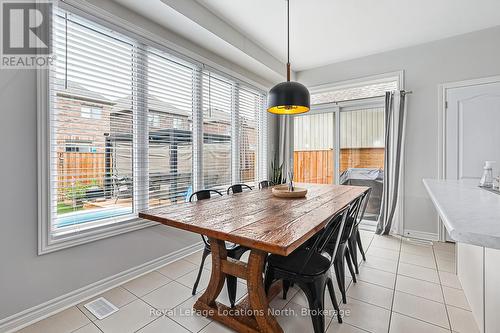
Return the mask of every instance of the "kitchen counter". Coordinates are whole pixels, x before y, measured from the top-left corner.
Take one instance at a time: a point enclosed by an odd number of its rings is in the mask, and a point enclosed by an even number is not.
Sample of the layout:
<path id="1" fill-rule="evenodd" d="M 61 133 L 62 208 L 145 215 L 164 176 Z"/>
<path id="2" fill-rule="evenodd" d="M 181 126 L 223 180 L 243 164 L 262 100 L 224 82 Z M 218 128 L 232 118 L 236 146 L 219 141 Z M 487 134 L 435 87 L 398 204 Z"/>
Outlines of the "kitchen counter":
<path id="1" fill-rule="evenodd" d="M 481 246 L 489 248 L 500 249 L 500 195 L 478 187 L 478 180 L 446 180 L 424 179 L 423 182 L 451 238 L 456 241 L 468 244 Z"/>
<path id="2" fill-rule="evenodd" d="M 424 184 L 451 238 L 456 241 L 456 271 L 476 322 L 481 333 L 500 333 L 500 317 L 497 312 L 500 307 L 500 264 L 500 195 L 478 187 L 478 180 L 444 180 L 424 179 Z"/>

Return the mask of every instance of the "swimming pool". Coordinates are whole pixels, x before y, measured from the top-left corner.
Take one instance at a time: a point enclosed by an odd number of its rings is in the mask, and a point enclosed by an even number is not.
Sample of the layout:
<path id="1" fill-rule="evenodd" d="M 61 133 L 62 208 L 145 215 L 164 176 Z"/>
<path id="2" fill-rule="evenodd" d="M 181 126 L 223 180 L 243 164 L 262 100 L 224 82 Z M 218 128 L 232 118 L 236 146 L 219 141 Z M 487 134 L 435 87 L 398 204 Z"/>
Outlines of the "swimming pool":
<path id="1" fill-rule="evenodd" d="M 90 211 L 76 212 L 67 213 L 60 216 L 55 219 L 55 227 L 58 228 L 67 226 L 80 224 L 92 221 L 123 215 L 132 213 L 132 207 L 122 207 L 120 208 L 113 208 L 94 210 Z"/>

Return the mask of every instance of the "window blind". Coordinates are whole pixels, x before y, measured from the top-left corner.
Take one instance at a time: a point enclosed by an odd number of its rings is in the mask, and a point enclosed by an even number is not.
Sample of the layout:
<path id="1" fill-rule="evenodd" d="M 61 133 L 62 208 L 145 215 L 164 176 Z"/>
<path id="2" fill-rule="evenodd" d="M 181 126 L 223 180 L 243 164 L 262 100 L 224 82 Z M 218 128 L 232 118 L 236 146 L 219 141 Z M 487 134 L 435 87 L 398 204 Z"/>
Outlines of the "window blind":
<path id="1" fill-rule="evenodd" d="M 202 73 L 203 79 L 202 89 L 203 99 L 203 184 L 204 188 L 226 189 L 232 182 L 232 155 L 231 144 L 233 123 L 232 120 L 232 112 L 234 108 L 233 84 L 229 81 L 220 76 L 206 71 Z"/>
<path id="2" fill-rule="evenodd" d="M 238 144 L 239 162 L 238 160 L 239 177 L 238 181 L 245 183 L 254 183 L 259 177 L 259 169 L 254 167 L 259 164 L 259 159 L 258 155 L 259 151 L 259 124 L 261 111 L 265 106 L 265 102 L 262 97 L 258 92 L 242 87 L 238 91 L 238 96 L 237 106 L 239 119 L 238 126 Z"/>
<path id="3" fill-rule="evenodd" d="M 316 105 L 327 103 L 346 101 L 363 98 L 378 97 L 384 96 L 386 91 L 393 91 L 398 89 L 398 80 L 390 80 L 392 81 L 375 83 L 365 84 L 358 86 L 339 88 L 334 88 L 329 91 L 319 92 L 311 94 L 311 104 Z"/>
<path id="4" fill-rule="evenodd" d="M 169 203 L 181 202 L 185 200 L 185 194 L 192 188 L 193 177 L 192 173 L 193 165 L 192 155 L 193 143 L 192 131 L 193 111 L 193 91 L 196 86 L 194 78 L 194 68 L 175 59 L 167 54 L 155 49 L 149 49 L 148 56 L 148 73 L 147 96 L 149 118 L 157 120 L 148 122 L 148 129 L 149 143 L 148 147 L 149 173 L 149 206 L 153 207 Z"/>
<path id="5" fill-rule="evenodd" d="M 61 11 L 56 14 L 54 21 L 54 38 L 56 61 L 50 71 L 51 93 L 50 103 L 51 155 L 51 203 L 52 227 L 57 230 L 68 226 L 76 230 L 79 226 L 99 220 L 119 217 L 133 212 L 133 185 L 134 181 L 133 164 L 133 147 L 130 143 L 111 141 L 110 137 L 133 137 L 132 113 L 123 111 L 137 109 L 134 99 L 136 59 L 133 41 L 123 36 L 94 25 L 71 14 Z M 74 146 L 79 142 L 84 142 L 92 148 L 84 152 L 79 149 L 65 149 L 70 145 Z M 101 109 L 100 116 L 95 118 L 96 113 L 88 114 L 91 109 Z"/>
<path id="6" fill-rule="evenodd" d="M 265 113 L 265 93 L 245 83 L 168 50 L 156 48 L 60 8 L 55 14 L 53 36 L 56 61 L 49 70 L 50 90 L 50 106 L 48 123 L 50 127 L 50 231 L 60 236 L 99 227 L 132 221 L 142 209 L 185 202 L 193 191 L 203 188 L 225 188 L 235 182 L 253 182 L 267 178 L 267 117 Z"/>

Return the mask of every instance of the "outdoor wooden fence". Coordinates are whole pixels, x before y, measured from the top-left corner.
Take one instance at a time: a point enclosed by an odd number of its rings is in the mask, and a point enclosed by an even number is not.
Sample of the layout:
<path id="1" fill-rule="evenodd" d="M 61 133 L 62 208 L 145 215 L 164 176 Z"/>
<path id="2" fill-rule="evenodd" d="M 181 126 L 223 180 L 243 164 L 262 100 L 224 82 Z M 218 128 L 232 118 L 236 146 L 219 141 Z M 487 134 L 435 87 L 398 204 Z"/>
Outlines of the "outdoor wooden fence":
<path id="1" fill-rule="evenodd" d="M 328 184 L 333 183 L 334 160 L 333 156 L 334 152 L 333 150 L 314 150 L 310 151 L 294 151 L 294 181 L 297 182 L 311 183 Z"/>
<path id="2" fill-rule="evenodd" d="M 294 151 L 294 181 L 299 182 L 326 184 L 333 183 L 334 167 L 334 149 L 328 150 L 320 150 L 298 151 Z M 383 169 L 384 163 L 384 148 L 344 148 L 340 150 L 340 174 L 349 168 L 378 168 Z"/>
<path id="3" fill-rule="evenodd" d="M 63 195 L 64 191 L 72 186 L 72 183 L 77 183 L 80 185 L 96 185 L 102 187 L 104 182 L 105 174 L 105 153 L 99 153 L 67 152 L 58 152 L 58 159 L 57 171 L 58 179 L 58 194 Z"/>

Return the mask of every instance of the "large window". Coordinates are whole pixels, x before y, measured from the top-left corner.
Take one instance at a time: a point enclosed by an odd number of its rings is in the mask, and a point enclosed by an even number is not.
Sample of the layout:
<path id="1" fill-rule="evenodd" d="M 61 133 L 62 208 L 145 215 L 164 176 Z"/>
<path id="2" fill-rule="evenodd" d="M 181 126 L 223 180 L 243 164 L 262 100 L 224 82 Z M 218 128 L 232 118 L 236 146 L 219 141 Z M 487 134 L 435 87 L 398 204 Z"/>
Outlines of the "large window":
<path id="1" fill-rule="evenodd" d="M 46 113 L 48 134 L 47 145 L 47 184 L 48 208 L 46 217 L 47 238 L 41 252 L 51 251 L 50 244 L 62 244 L 69 238 L 80 238 L 83 243 L 87 234 L 99 232 L 103 237 L 112 229 L 114 233 L 142 226 L 147 222 L 137 220 L 137 213 L 143 209 L 184 202 L 191 192 L 204 188 L 221 188 L 237 182 L 255 183 L 266 177 L 266 142 L 265 94 L 258 89 L 188 58 L 149 46 L 143 42 L 118 33 L 66 11 L 59 10 L 54 15 L 54 45 L 56 61 L 49 70 L 49 105 Z"/>

